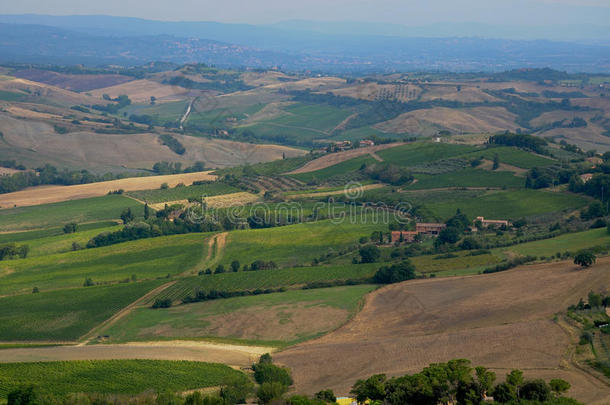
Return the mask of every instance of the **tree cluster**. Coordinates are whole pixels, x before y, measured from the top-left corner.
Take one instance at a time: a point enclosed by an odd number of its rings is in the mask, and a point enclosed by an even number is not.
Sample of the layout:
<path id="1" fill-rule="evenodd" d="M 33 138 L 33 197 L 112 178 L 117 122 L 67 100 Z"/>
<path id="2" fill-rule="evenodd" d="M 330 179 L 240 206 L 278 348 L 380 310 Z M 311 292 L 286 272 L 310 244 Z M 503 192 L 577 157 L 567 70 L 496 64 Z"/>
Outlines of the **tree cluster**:
<path id="1" fill-rule="evenodd" d="M 425 368 L 419 373 L 388 379 L 384 374 L 374 375 L 364 380 L 358 380 L 353 387 L 352 392 L 359 404 L 363 404 L 368 401 L 391 405 L 414 404 L 483 404 L 486 396 L 493 396 L 495 401 L 500 403 L 523 404 L 533 401 L 540 403 L 559 398 L 561 394 L 568 390 L 571 386 L 566 381 L 557 379 L 547 383 L 543 380 L 523 380 L 523 373 L 519 370 L 514 370 L 507 375 L 506 381 L 494 386 L 496 374 L 483 367 L 472 368 L 469 360 L 459 359 L 443 363 L 433 364 Z M 578 402 L 565 398 L 561 398 L 564 404 L 578 404 Z"/>

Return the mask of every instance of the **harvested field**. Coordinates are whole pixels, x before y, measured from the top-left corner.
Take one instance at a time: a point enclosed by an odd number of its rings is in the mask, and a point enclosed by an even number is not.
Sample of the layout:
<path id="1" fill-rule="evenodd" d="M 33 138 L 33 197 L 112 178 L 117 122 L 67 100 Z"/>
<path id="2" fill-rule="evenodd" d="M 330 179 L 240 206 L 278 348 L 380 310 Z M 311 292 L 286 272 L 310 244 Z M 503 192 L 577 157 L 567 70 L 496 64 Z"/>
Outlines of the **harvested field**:
<path id="1" fill-rule="evenodd" d="M 421 97 L 422 101 L 436 100 L 438 99 L 463 102 L 467 103 L 484 102 L 492 102 L 499 101 L 499 99 L 490 95 L 475 87 L 462 85 L 460 91 L 457 90 L 458 83 L 457 85 L 445 86 L 427 86 L 426 91 Z"/>
<path id="2" fill-rule="evenodd" d="M 62 346 L 41 348 L 3 349 L 0 363 L 9 362 L 27 362 L 50 361 L 131 359 L 174 360 L 202 361 L 227 364 L 242 367 L 249 366 L 261 355 L 274 350 L 269 347 L 246 346 L 190 341 L 192 342 L 168 341 L 152 343 L 146 342 L 119 345 Z"/>
<path id="3" fill-rule="evenodd" d="M 167 183 L 171 188 L 177 184 L 182 183 L 189 185 L 198 180 L 202 180 L 211 181 L 216 179 L 216 175 L 211 175 L 210 172 L 198 172 L 173 175 L 140 177 L 128 178 L 110 181 L 68 186 L 39 186 L 12 193 L 0 194 L 0 207 L 16 207 L 30 206 L 64 201 L 102 196 L 106 195 L 111 191 L 122 189 L 126 191 L 131 191 L 152 189 L 159 188 L 163 183 Z"/>
<path id="4" fill-rule="evenodd" d="M 115 74 L 64 74 L 46 70 L 32 69 L 20 70 L 14 73 L 15 76 L 21 78 L 50 85 L 77 92 L 87 91 L 121 84 L 133 80 L 133 78 L 127 76 Z"/>
<path id="5" fill-rule="evenodd" d="M 315 198 L 329 196 L 345 194 L 347 190 L 343 189 L 339 189 L 341 190 L 326 191 L 306 193 L 298 193 L 285 195 L 285 198 L 290 199 Z M 384 187 L 384 184 L 370 184 L 359 187 L 359 190 L 363 192 L 368 190 L 372 190 Z M 354 191 L 351 188 L 350 191 Z"/>
<path id="6" fill-rule="evenodd" d="M 396 118 L 376 125 L 375 128 L 392 133 L 409 133 L 430 136 L 435 136 L 439 130 L 447 130 L 453 133 L 493 133 L 507 130 L 514 131 L 518 126 L 515 122 L 516 116 L 502 107 L 479 107 L 467 109 L 454 109 L 443 107 L 438 107 L 431 109 L 423 109 L 401 114 Z"/>
<path id="7" fill-rule="evenodd" d="M 155 163 L 160 161 L 181 162 L 186 166 L 198 161 L 204 162 L 207 167 L 223 167 L 264 162 L 280 159 L 284 156 L 291 157 L 305 155 L 307 151 L 284 146 L 251 144 L 226 140 L 202 138 L 182 135 L 173 135 L 186 149 L 185 155 L 178 155 L 160 142 L 157 134 L 147 133 L 125 134 L 101 134 L 90 131 L 81 131 L 64 134 L 57 134 L 52 125 L 42 122 L 16 119 L 7 114 L 0 113 L 0 131 L 4 136 L 4 142 L 0 142 L 0 159 L 28 162 L 30 167 L 37 167 L 49 163 L 59 167 L 79 169 L 85 168 L 98 173 L 125 171 L 151 167 Z"/>
<path id="8" fill-rule="evenodd" d="M 166 85 L 153 81 L 145 79 L 141 79 L 109 87 L 102 88 L 89 92 L 95 97 L 102 98 L 103 94 L 108 94 L 112 99 L 124 94 L 128 95 L 131 100 L 136 103 L 150 102 L 150 97 L 153 96 L 160 100 L 174 100 L 183 99 L 188 95 L 189 90 L 181 87 Z"/>
<path id="9" fill-rule="evenodd" d="M 552 263 L 524 267 L 496 274 L 412 281 L 386 287 L 371 294 L 362 312 L 342 328 L 315 341 L 306 342 L 275 355 L 276 360 L 292 369 L 298 392 L 312 393 L 321 386 L 333 389 L 339 394 L 346 394 L 356 380 L 377 373 L 397 375 L 419 371 L 430 363 L 459 358 L 470 358 L 475 365 L 489 366 L 502 376 L 512 368 L 523 368 L 527 377 L 558 377 L 567 379 L 573 387 L 569 394 L 586 403 L 607 403 L 610 399 L 610 387 L 588 375 L 572 364 L 567 354 L 572 342 L 566 333 L 552 320 L 554 315 L 587 294 L 591 290 L 610 284 L 610 258 L 603 258 L 596 266 L 584 271 L 570 262 Z"/>
<path id="10" fill-rule="evenodd" d="M 11 91 L 18 91 L 33 99 L 38 100 L 41 98 L 50 99 L 54 100 L 54 104 L 70 105 L 79 104 L 92 104 L 95 100 L 95 99 L 84 94 L 80 94 L 57 87 L 24 79 L 20 79 L 16 79 L 0 81 L 0 90 Z"/>
<path id="11" fill-rule="evenodd" d="M 357 157 L 369 154 L 382 150 L 391 148 L 402 145 L 404 143 L 392 143 L 388 144 L 378 145 L 371 147 L 354 149 L 342 152 L 328 154 L 307 163 L 303 166 L 286 174 L 292 174 L 307 173 L 323 169 L 354 158 Z"/>

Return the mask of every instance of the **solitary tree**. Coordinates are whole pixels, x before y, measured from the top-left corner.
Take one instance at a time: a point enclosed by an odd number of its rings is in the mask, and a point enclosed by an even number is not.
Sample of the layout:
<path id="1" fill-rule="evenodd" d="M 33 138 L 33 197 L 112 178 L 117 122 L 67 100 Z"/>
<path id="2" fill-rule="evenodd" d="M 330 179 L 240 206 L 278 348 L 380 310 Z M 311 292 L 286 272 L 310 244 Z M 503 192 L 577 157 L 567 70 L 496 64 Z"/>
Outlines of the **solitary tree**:
<path id="1" fill-rule="evenodd" d="M 580 251 L 575 255 L 574 259 L 574 263 L 581 266 L 586 268 L 589 267 L 596 262 L 596 257 L 592 252 L 588 251 Z"/>

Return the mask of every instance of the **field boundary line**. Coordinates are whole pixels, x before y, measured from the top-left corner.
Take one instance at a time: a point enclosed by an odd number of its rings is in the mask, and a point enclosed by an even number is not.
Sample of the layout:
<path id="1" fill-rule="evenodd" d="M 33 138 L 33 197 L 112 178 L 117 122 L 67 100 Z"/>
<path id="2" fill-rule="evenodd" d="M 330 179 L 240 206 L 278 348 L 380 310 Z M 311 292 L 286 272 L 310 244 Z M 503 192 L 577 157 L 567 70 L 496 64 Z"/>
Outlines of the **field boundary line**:
<path id="1" fill-rule="evenodd" d="M 155 288 L 125 307 L 115 314 L 100 324 L 95 327 L 86 334 L 81 337 L 81 342 L 76 346 L 83 346 L 88 344 L 92 340 L 95 333 L 111 325 L 128 314 L 146 300 L 170 287 L 178 281 L 174 280 Z"/>

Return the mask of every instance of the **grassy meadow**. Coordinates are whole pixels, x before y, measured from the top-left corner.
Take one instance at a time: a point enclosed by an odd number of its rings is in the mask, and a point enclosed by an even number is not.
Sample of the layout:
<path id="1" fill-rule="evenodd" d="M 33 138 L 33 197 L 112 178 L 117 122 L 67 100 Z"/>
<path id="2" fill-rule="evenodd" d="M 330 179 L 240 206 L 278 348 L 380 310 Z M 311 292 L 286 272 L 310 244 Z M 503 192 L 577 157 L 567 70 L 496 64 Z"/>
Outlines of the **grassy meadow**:
<path id="1" fill-rule="evenodd" d="M 233 260 L 237 260 L 244 264 L 259 260 L 267 261 L 272 260 L 282 267 L 293 267 L 309 263 L 314 259 L 333 250 L 337 250 L 357 243 L 360 237 L 369 235 L 375 230 L 387 230 L 387 225 L 379 223 L 374 223 L 370 217 L 362 218 L 358 216 L 355 223 L 350 223 L 349 215 L 342 223 L 334 224 L 330 221 L 321 221 L 280 227 L 261 229 L 242 230 L 230 232 L 227 238 L 227 243 L 220 261 L 227 268 Z"/>
<path id="2" fill-rule="evenodd" d="M 582 232 L 566 234 L 550 239 L 535 241 L 498 249 L 502 251 L 510 251 L 522 255 L 545 256 L 551 256 L 559 252 L 562 253 L 568 251 L 573 253 L 579 250 L 591 248 L 600 246 L 610 248 L 610 235 L 605 227 Z"/>
<path id="3" fill-rule="evenodd" d="M 580 208 L 588 203 L 588 198 L 571 193 L 534 190 L 512 190 L 510 191 L 488 191 L 484 194 L 472 197 L 458 197 L 451 200 L 443 200 L 427 203 L 426 207 L 437 217 L 445 220 L 455 214 L 457 208 L 471 218 L 482 216 L 491 219 L 514 219 L 551 212 Z"/>
<path id="4" fill-rule="evenodd" d="M 295 174 L 289 175 L 292 177 L 303 182 L 307 182 L 314 180 L 323 181 L 335 176 L 348 174 L 357 171 L 364 164 L 372 164 L 378 162 L 369 155 L 364 155 L 337 164 L 323 169 L 312 172 Z"/>
<path id="5" fill-rule="evenodd" d="M 522 188 L 525 184 L 524 178 L 515 176 L 511 172 L 501 171 L 491 171 L 469 168 L 436 175 L 420 174 L 413 175 L 418 181 L 405 187 L 408 190 L 419 190 L 436 188 L 459 187 L 464 187 L 517 188 Z"/>
<path id="6" fill-rule="evenodd" d="M 525 169 L 529 169 L 535 167 L 542 167 L 551 165 L 556 162 L 549 158 L 525 151 L 524 150 L 512 147 L 491 147 L 478 151 L 472 152 L 459 157 L 470 158 L 474 158 L 483 157 L 484 159 L 493 160 L 497 153 L 499 162 Z"/>
<path id="7" fill-rule="evenodd" d="M 477 150 L 478 148 L 474 146 L 442 143 L 416 142 L 376 152 L 384 161 L 388 163 L 406 167 L 413 166 L 420 164 L 448 158 L 455 157 Z"/>

